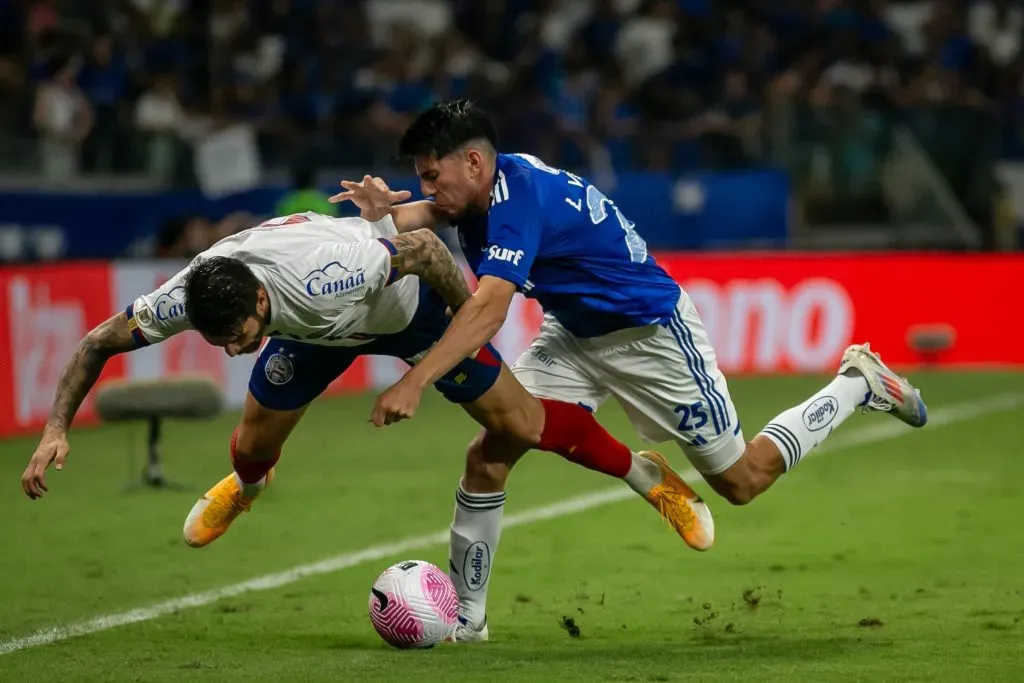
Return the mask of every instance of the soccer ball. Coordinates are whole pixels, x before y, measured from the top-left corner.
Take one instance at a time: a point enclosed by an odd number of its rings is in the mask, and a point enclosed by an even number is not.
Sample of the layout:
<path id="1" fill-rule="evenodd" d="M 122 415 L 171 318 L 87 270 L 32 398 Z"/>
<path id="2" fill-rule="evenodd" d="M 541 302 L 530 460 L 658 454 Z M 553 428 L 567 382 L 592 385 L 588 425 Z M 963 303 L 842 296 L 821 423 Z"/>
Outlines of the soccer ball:
<path id="1" fill-rule="evenodd" d="M 406 561 L 391 566 L 380 575 L 372 586 L 369 598 L 369 615 L 374 628 L 384 641 L 397 648 L 428 648 L 445 641 L 453 634 L 458 622 L 458 597 L 454 586 L 445 572 L 433 564 L 422 561 Z"/>

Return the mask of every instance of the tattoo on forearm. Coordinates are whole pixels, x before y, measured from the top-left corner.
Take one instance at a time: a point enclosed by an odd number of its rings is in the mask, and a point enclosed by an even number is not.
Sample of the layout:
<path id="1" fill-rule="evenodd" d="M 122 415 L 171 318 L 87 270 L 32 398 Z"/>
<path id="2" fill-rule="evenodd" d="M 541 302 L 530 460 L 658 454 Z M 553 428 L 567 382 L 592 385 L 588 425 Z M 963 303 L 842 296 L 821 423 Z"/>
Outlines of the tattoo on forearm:
<path id="1" fill-rule="evenodd" d="M 56 395 L 47 426 L 67 431 L 81 404 L 99 377 L 108 359 L 119 353 L 132 350 L 137 347 L 129 329 L 127 318 L 124 313 L 119 313 L 98 326 L 86 335 L 80 343 L 74 355 L 62 372 L 58 382 Z"/>
<path id="2" fill-rule="evenodd" d="M 390 240 L 398 252 L 392 256 L 392 267 L 397 268 L 400 275 L 415 274 L 440 293 L 453 312 L 457 311 L 471 296 L 470 290 L 454 257 L 437 235 L 429 229 L 422 229 L 398 235 Z"/>

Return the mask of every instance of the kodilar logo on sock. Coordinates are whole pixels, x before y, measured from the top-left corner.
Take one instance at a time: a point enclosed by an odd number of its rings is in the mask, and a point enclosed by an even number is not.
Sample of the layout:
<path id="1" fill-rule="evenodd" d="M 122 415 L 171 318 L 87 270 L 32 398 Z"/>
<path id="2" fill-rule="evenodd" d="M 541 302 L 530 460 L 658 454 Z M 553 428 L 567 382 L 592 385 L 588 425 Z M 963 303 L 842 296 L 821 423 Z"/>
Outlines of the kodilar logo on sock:
<path id="1" fill-rule="evenodd" d="M 829 396 L 823 396 L 814 400 L 803 412 L 803 421 L 807 429 L 811 431 L 817 431 L 826 427 L 832 423 L 838 413 L 839 407 L 838 401 L 835 397 Z"/>
<path id="2" fill-rule="evenodd" d="M 463 569 L 463 577 L 470 591 L 475 591 L 479 590 L 486 585 L 489 575 L 491 556 L 489 547 L 485 542 L 477 541 L 470 545 L 465 554 Z"/>

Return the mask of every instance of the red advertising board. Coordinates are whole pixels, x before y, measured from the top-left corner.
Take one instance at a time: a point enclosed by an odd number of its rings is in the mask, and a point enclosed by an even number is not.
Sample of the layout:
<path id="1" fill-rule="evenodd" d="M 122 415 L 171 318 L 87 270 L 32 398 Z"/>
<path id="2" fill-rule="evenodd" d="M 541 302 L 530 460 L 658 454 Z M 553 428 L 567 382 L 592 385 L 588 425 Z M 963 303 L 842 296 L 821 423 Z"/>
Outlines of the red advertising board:
<path id="1" fill-rule="evenodd" d="M 851 343 L 870 341 L 888 363 L 919 364 L 924 358 L 911 347 L 910 336 L 921 329 L 944 328 L 956 335 L 952 347 L 928 360 L 946 365 L 1024 364 L 1020 299 L 1024 296 L 1024 257 L 1017 255 L 913 255 L 787 254 L 768 253 L 744 255 L 660 255 L 657 260 L 687 290 L 698 306 L 724 371 L 735 372 L 826 371 L 835 365 L 844 347 Z"/>
<path id="2" fill-rule="evenodd" d="M 88 331 L 111 315 L 111 267 L 104 264 L 68 264 L 51 266 L 0 269 L 0 406 L 0 434 L 9 434 L 43 424 L 48 416 L 60 374 L 75 352 L 80 340 Z M 106 378 L 123 375 L 123 358 L 114 358 L 107 366 L 102 377 Z M 79 412 L 79 419 L 85 423 L 93 419 L 92 402 L 88 397 Z"/>

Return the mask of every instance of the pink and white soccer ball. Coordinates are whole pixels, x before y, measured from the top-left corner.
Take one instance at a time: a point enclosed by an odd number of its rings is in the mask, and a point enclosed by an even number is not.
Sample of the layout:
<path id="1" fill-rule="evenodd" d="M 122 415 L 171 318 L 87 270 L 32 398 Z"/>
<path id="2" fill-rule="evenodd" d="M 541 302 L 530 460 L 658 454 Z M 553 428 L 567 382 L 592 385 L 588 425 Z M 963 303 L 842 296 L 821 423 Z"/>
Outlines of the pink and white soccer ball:
<path id="1" fill-rule="evenodd" d="M 401 649 L 431 647 L 448 639 L 454 633 L 458 616 L 458 597 L 454 586 L 445 572 L 433 564 L 422 561 L 406 561 L 391 566 L 380 575 L 372 586 L 369 598 L 369 615 L 376 632 L 390 645 Z"/>

